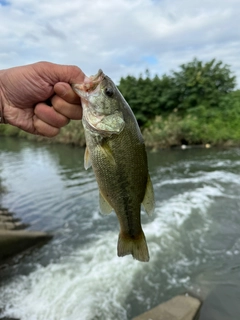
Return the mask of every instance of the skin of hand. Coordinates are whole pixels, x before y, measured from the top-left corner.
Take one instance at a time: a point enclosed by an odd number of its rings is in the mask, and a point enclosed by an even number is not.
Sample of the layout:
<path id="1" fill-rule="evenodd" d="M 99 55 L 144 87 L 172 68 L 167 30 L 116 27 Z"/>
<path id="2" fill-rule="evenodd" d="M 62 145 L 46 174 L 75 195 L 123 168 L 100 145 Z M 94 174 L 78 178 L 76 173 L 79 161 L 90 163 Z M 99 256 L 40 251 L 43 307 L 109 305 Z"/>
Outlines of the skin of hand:
<path id="1" fill-rule="evenodd" d="M 7 123 L 17 127 L 29 133 L 52 137 L 58 134 L 61 127 L 69 123 L 70 118 L 77 120 L 82 118 L 82 111 L 80 99 L 71 88 L 70 84 L 75 83 L 82 83 L 86 75 L 76 66 L 60 65 L 48 62 L 38 62 L 29 65 L 0 70 L 0 111 L 2 106 L 4 119 Z M 51 107 L 46 102 L 46 100 L 50 101 Z"/>

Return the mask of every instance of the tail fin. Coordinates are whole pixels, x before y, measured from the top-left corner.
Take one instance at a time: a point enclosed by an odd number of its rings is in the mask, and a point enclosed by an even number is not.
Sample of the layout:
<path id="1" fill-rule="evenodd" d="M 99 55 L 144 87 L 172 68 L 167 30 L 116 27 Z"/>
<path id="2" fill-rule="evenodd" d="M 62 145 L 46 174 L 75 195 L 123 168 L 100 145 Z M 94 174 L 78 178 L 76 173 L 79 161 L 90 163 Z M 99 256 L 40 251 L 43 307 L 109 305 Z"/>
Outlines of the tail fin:
<path id="1" fill-rule="evenodd" d="M 149 261 L 149 256 L 148 249 L 144 233 L 142 230 L 139 236 L 133 238 L 128 235 L 125 234 L 120 232 L 118 242 L 118 256 L 124 256 L 130 254 L 132 254 L 133 258 L 137 260 L 146 262 Z"/>

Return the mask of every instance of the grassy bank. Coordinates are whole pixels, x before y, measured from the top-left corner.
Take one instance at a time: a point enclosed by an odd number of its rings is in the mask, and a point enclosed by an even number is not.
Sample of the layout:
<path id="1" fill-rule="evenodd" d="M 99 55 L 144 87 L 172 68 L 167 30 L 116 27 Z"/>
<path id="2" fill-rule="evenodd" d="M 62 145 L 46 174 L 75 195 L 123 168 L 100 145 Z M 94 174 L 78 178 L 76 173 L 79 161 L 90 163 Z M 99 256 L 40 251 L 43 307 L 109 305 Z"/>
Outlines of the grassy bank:
<path id="1" fill-rule="evenodd" d="M 143 131 L 143 133 L 147 146 L 153 148 L 158 148 L 176 146 L 184 144 L 195 145 L 204 144 L 208 144 L 220 146 L 232 146 L 240 144 L 240 102 L 238 102 L 234 108 L 214 109 L 209 109 L 203 106 L 200 106 L 189 111 L 184 116 L 179 115 L 177 111 L 172 113 L 166 117 L 162 116 L 157 116 L 153 122 Z"/>
<path id="2" fill-rule="evenodd" d="M 85 144 L 84 132 L 83 127 L 81 121 L 76 121 L 72 120 L 68 125 L 62 128 L 60 132 L 56 137 L 52 138 L 48 138 L 40 136 L 33 135 L 25 132 L 17 128 L 10 125 L 4 125 L 0 126 L 0 136 L 16 137 L 20 138 L 24 138 L 30 140 L 40 141 L 44 141 L 48 143 L 60 143 L 76 145 L 83 147 Z"/>
<path id="3" fill-rule="evenodd" d="M 174 146 L 179 146 L 183 144 L 195 145 L 200 144 L 223 145 L 240 145 L 240 100 L 235 99 L 230 107 L 229 102 L 219 108 L 208 108 L 205 106 L 196 107 L 184 114 L 182 114 L 176 109 L 171 113 L 167 115 L 157 116 L 142 130 L 145 141 L 147 147 L 156 149 L 159 148 L 166 148 Z M 60 134 L 56 137 L 51 139 L 29 134 L 9 125 L 4 125 L 0 126 L 0 135 L 7 136 L 11 136 L 25 138 L 33 140 L 46 141 L 49 143 L 60 143 L 76 145 L 83 147 L 85 144 L 84 133 L 81 121 L 71 121 L 66 127 L 62 128 Z"/>

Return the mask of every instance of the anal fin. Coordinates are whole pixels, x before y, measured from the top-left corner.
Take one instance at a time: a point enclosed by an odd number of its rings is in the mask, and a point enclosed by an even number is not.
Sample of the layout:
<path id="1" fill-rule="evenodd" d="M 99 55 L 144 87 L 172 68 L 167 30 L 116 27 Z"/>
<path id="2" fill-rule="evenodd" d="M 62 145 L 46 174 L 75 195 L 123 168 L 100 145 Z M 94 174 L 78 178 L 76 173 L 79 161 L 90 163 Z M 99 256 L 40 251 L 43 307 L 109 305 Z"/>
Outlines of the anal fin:
<path id="1" fill-rule="evenodd" d="M 113 208 L 111 206 L 105 199 L 102 195 L 100 191 L 99 194 L 99 205 L 101 214 L 105 215 L 110 214 L 113 210 Z"/>
<path id="2" fill-rule="evenodd" d="M 148 215 L 152 215 L 155 209 L 155 205 L 154 192 L 153 187 L 150 176 L 148 174 L 148 177 L 145 194 L 142 204 L 144 208 Z"/>

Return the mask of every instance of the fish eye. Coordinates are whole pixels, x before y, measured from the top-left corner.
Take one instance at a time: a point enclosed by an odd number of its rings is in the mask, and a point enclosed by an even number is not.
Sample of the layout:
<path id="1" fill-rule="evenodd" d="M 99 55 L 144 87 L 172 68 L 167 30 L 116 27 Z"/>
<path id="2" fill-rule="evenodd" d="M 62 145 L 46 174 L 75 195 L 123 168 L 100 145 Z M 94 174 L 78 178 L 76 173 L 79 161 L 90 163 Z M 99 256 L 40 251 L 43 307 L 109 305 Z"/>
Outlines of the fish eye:
<path id="1" fill-rule="evenodd" d="M 109 97 L 112 97 L 114 92 L 113 93 L 113 89 L 110 87 L 106 87 L 104 90 L 105 94 Z"/>

